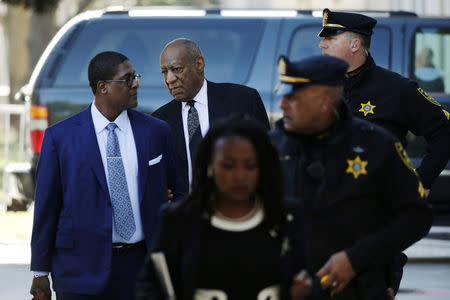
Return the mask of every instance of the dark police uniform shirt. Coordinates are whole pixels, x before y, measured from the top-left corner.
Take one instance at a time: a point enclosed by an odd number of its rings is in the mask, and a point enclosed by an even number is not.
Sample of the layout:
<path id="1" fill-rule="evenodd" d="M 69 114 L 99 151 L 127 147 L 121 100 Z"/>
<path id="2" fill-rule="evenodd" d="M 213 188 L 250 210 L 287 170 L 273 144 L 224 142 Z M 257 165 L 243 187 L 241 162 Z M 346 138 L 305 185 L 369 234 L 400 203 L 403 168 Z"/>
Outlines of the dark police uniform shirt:
<path id="1" fill-rule="evenodd" d="M 423 188 L 400 142 L 382 128 L 352 116 L 344 103 L 339 110 L 340 118 L 328 131 L 316 136 L 302 136 L 289 133 L 284 130 L 282 120 L 277 122 L 275 130 L 270 133 L 279 150 L 285 176 L 287 195 L 296 197 L 300 202 L 304 212 L 302 227 L 305 231 L 306 260 L 310 274 L 314 274 L 324 265 L 331 255 L 341 250 L 345 250 L 357 275 L 342 293 L 333 299 L 366 299 L 365 296 L 383 293 L 386 289 L 384 274 L 385 268 L 396 255 L 426 234 L 431 226 L 431 211 L 423 199 Z"/>
<path id="2" fill-rule="evenodd" d="M 429 145 L 427 152 L 420 166 L 417 170 L 425 188 L 430 188 L 435 179 L 446 166 L 450 153 L 450 130 L 449 113 L 437 102 L 418 87 L 416 82 L 412 81 L 386 69 L 376 66 L 370 54 L 364 65 L 348 74 L 349 77 L 345 80 L 345 88 L 344 97 L 352 112 L 356 116 L 384 127 L 400 140 L 405 148 L 407 147 L 406 135 L 409 130 L 417 136 L 424 136 Z"/>

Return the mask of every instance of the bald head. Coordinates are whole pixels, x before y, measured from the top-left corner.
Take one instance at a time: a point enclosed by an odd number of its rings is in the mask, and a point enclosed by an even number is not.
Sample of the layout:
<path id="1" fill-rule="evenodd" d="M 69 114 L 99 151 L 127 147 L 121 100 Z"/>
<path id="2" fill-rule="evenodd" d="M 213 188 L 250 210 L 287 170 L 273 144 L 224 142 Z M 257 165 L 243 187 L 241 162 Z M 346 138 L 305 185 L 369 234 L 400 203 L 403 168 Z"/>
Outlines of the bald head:
<path id="1" fill-rule="evenodd" d="M 194 99 L 194 98 L 202 87 L 204 80 L 204 69 L 205 63 L 200 49 L 196 43 L 191 40 L 184 38 L 179 38 L 168 43 L 163 50 L 160 57 L 160 66 L 165 82 L 170 94 L 178 101 L 188 101 Z"/>

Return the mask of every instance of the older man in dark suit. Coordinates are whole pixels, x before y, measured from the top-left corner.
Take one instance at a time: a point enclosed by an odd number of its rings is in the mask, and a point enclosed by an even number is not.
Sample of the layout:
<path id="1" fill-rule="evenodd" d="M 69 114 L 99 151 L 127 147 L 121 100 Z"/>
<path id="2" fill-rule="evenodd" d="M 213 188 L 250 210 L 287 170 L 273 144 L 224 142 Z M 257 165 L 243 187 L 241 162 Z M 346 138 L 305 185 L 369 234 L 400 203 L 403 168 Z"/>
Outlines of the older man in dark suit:
<path id="1" fill-rule="evenodd" d="M 192 179 L 192 163 L 197 145 L 208 130 L 211 124 L 217 120 L 233 113 L 244 113 L 253 117 L 269 129 L 268 117 L 259 94 L 256 90 L 242 85 L 227 83 L 215 83 L 205 80 L 204 70 L 205 62 L 200 49 L 194 41 L 185 38 L 181 38 L 172 41 L 166 45 L 160 56 L 160 66 L 166 86 L 174 99 L 154 112 L 153 115 L 169 123 L 173 132 L 176 162 L 178 170 L 183 177 L 187 187 Z"/>

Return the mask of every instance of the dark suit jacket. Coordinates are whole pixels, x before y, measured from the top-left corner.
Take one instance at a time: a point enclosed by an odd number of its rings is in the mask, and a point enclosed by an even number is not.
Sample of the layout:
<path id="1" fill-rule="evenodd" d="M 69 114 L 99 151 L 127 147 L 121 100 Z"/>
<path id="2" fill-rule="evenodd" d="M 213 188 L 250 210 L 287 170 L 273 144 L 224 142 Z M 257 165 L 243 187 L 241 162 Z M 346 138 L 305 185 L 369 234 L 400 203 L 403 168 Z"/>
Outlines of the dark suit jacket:
<path id="1" fill-rule="evenodd" d="M 150 252 L 164 252 L 177 300 L 183 300 L 192 299 L 197 285 L 199 265 L 201 260 L 200 251 L 206 228 L 210 227 L 210 220 L 204 217 L 204 213 L 196 203 L 188 202 L 164 205 L 161 212 L 161 224 Z M 289 299 L 288 292 L 295 274 L 305 267 L 302 230 L 300 224 L 300 208 L 294 203 L 289 203 L 278 227 L 276 238 L 281 242 L 286 243 L 286 237 L 289 241 L 287 251 L 280 255 L 280 275 L 281 299 Z M 162 287 L 149 254 L 138 278 L 136 291 L 138 300 L 150 299 L 157 300 L 167 299 L 164 294 Z M 290 221 L 285 221 L 287 214 L 291 216 Z M 267 231 L 273 230 L 267 227 Z"/>
<path id="2" fill-rule="evenodd" d="M 92 118 L 90 107 L 72 117 L 50 127 L 46 130 L 37 171 L 37 182 L 33 231 L 31 245 L 32 254 L 31 269 L 35 271 L 51 271 L 55 291 L 60 292 L 94 294 L 100 293 L 108 281 L 112 254 L 112 208 L 106 178 Z M 181 177 L 177 176 L 173 155 L 172 140 L 169 126 L 165 122 L 130 109 L 128 113 L 135 141 L 138 163 L 138 192 L 143 229 L 148 249 L 155 234 L 159 220 L 159 206 L 167 201 L 167 187 L 174 187 L 175 197 L 180 198 L 185 193 Z M 161 156 L 161 161 L 150 166 L 149 161 Z"/>
<path id="3" fill-rule="evenodd" d="M 244 113 L 249 115 L 261 122 L 269 131 L 270 127 L 265 108 L 257 90 L 242 85 L 227 83 L 214 83 L 207 80 L 208 107 L 210 127 L 215 121 L 228 116 L 234 113 Z M 186 189 L 188 188 L 188 165 L 185 141 L 181 112 L 182 104 L 178 100 L 173 100 L 156 110 L 152 115 L 167 122 L 171 126 L 174 142 L 175 156 L 177 168 L 184 180 Z"/>

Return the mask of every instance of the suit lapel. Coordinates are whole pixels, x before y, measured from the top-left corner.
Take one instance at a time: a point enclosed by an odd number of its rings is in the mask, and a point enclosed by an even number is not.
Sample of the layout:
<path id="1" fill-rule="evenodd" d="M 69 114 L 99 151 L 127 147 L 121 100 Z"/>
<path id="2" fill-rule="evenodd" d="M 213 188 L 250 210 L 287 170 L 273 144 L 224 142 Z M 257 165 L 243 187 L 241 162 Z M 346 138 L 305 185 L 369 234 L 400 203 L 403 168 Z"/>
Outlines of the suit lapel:
<path id="1" fill-rule="evenodd" d="M 227 107 L 225 101 L 223 101 L 223 95 L 218 87 L 214 83 L 207 81 L 207 85 L 208 107 L 209 121 L 210 127 L 216 121 L 221 118 L 227 115 Z"/>
<path id="2" fill-rule="evenodd" d="M 139 203 L 142 203 L 143 198 L 148 176 L 148 161 L 146 161 L 149 157 L 153 157 L 147 153 L 152 149 L 151 145 L 151 138 L 149 138 L 149 133 L 151 133 L 151 129 L 147 127 L 143 126 L 141 121 L 141 123 L 136 120 L 136 115 L 134 111 L 128 109 L 128 114 L 133 133 L 135 144 L 137 156 L 138 170 L 138 179 Z"/>
<path id="3" fill-rule="evenodd" d="M 81 157 L 85 157 L 88 163 L 91 167 L 98 180 L 100 185 L 106 193 L 108 190 L 107 183 L 104 168 L 94 127 L 91 112 L 91 105 L 80 113 L 80 125 L 82 129 L 80 132 L 80 142 L 84 146 L 80 148 L 86 153 L 82 154 L 80 152 Z"/>
<path id="4" fill-rule="evenodd" d="M 172 133 L 174 137 L 174 148 L 177 155 L 177 160 L 180 161 L 183 166 L 183 170 L 186 170 L 185 174 L 182 174 L 184 179 L 188 181 L 188 165 L 186 148 L 184 130 L 182 120 L 182 110 L 181 112 L 182 105 L 180 102 L 176 101 L 168 114 L 170 116 L 169 123 L 171 127 Z"/>

